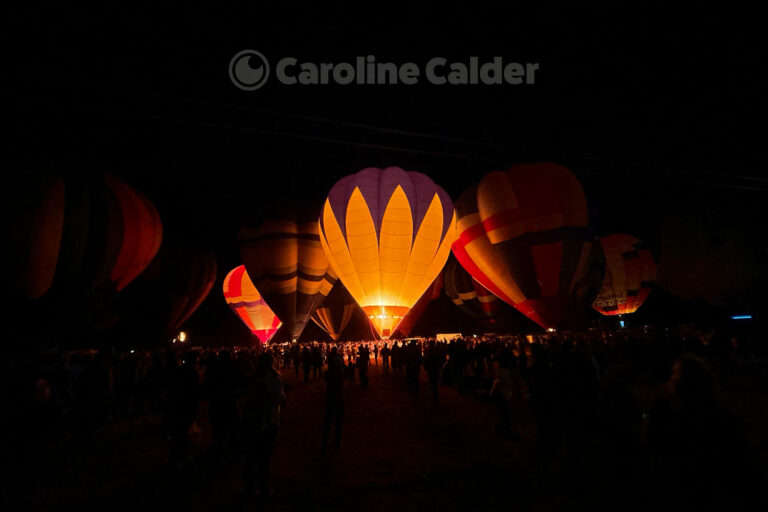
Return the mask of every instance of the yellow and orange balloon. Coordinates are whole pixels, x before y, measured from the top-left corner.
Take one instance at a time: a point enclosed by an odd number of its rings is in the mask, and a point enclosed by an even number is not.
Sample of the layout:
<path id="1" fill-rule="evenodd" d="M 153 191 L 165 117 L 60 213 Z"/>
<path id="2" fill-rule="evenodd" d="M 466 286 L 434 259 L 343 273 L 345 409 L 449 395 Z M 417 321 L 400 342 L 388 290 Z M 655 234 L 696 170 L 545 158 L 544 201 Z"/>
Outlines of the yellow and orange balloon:
<path id="1" fill-rule="evenodd" d="M 321 211 L 319 222 L 320 241 L 332 268 L 382 337 L 389 337 L 409 311 L 439 275 L 450 253 L 450 248 L 455 236 L 455 216 L 453 203 L 445 191 L 424 174 L 393 167 L 384 169 L 367 168 L 342 179 L 333 186 Z"/>
<path id="2" fill-rule="evenodd" d="M 224 280 L 223 287 L 224 296 L 228 305 L 250 330 L 253 335 L 257 336 L 262 343 L 267 343 L 282 324 L 278 318 L 265 302 L 249 277 L 244 265 L 240 265 L 229 272 Z"/>

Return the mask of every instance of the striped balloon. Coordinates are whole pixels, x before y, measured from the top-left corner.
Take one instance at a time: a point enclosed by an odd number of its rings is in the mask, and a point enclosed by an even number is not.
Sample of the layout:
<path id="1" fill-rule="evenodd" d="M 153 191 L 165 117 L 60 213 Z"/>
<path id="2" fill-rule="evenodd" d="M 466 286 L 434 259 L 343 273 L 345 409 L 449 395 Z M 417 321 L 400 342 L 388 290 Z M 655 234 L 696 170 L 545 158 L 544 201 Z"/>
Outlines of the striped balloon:
<path id="1" fill-rule="evenodd" d="M 226 302 L 235 313 L 250 330 L 253 335 L 257 336 L 262 343 L 267 343 L 282 324 L 263 299 L 249 277 L 244 265 L 240 265 L 228 273 L 224 280 L 223 291 Z"/>
<path id="2" fill-rule="evenodd" d="M 110 279 L 116 283 L 117 291 L 121 290 L 141 273 L 149 264 L 158 251 L 162 240 L 162 226 L 157 210 L 141 193 L 112 176 L 106 176 L 105 180 L 112 190 L 116 197 L 123 213 L 123 242 L 116 262 L 110 274 Z"/>
<path id="3" fill-rule="evenodd" d="M 604 315 L 618 315 L 634 313 L 644 302 L 650 294 L 656 274 L 656 265 L 653 257 L 649 250 L 643 247 L 641 241 L 632 236 L 624 234 L 613 234 L 601 238 L 600 242 L 605 254 L 606 264 L 606 271 L 601 290 L 593 304 L 594 309 Z"/>
<path id="4" fill-rule="evenodd" d="M 317 211 L 307 208 L 297 208 L 282 218 L 265 220 L 259 225 L 241 229 L 239 233 L 240 254 L 249 275 L 265 301 L 282 322 L 286 337 L 298 339 L 314 311 L 328 294 L 336 281 L 336 277 L 329 272 L 329 263 L 320 244 L 317 221 Z"/>
<path id="5" fill-rule="evenodd" d="M 459 265 L 455 258 L 449 258 L 443 273 L 444 277 L 446 295 L 465 313 L 472 318 L 480 321 L 484 324 L 497 324 L 498 316 L 503 312 L 502 303 L 498 298 L 480 284 Z"/>
<path id="6" fill-rule="evenodd" d="M 484 287 L 543 327 L 553 328 L 584 304 L 591 304 L 602 280 L 602 273 L 595 270 L 600 254 L 599 244 L 594 243 L 588 227 L 588 206 L 582 187 L 578 180 L 568 169 L 553 163 L 513 165 L 508 170 L 491 172 L 482 179 L 477 188 L 465 191 L 456 205 L 458 238 L 452 248 L 459 263 Z"/>
<path id="7" fill-rule="evenodd" d="M 321 306 L 316 309 L 312 316 L 312 320 L 322 329 L 326 332 L 333 341 L 337 341 L 342 333 L 354 316 L 359 307 L 342 283 L 337 281 L 329 295 L 324 300 Z"/>
<path id="8" fill-rule="evenodd" d="M 455 217 L 453 204 L 445 191 L 424 174 L 391 167 L 386 169 L 368 168 L 343 178 L 333 186 L 325 202 L 320 218 L 321 243 L 333 269 L 361 307 L 381 336 L 389 337 L 406 314 L 438 276 L 450 252 L 450 245 L 455 235 Z"/>
<path id="9" fill-rule="evenodd" d="M 11 229 L 13 250 L 9 256 L 14 260 L 12 281 L 18 291 L 28 298 L 37 299 L 50 292 L 61 298 L 78 300 L 98 290 L 110 293 L 121 290 L 138 276 L 150 263 L 160 248 L 163 232 L 161 220 L 155 206 L 138 191 L 113 176 L 94 178 L 82 175 L 69 175 L 64 177 L 57 173 L 30 173 L 29 181 L 9 198 L 11 207 L 18 214 L 13 218 Z"/>

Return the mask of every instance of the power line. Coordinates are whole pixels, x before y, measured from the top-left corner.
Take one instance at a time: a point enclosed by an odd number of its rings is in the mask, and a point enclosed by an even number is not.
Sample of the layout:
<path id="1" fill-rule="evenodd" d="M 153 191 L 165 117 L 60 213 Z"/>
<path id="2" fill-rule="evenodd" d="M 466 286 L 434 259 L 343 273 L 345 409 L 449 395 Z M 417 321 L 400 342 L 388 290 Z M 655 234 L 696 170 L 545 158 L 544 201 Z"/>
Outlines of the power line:
<path id="1" fill-rule="evenodd" d="M 470 161 L 497 166 L 505 165 L 502 161 L 482 158 L 456 153 L 450 153 L 354 141 L 329 137 L 323 137 L 262 128 L 239 126 L 225 123 L 186 119 L 157 114 L 150 114 L 118 109 L 109 109 L 89 107 L 88 110 L 104 113 L 105 112 L 129 117 L 153 119 L 212 128 L 222 129 L 292 138 L 311 141 L 344 145 L 433 157 Z M 662 177 L 657 175 L 638 178 L 647 181 L 656 181 L 713 188 L 750 191 L 768 192 L 768 188 L 743 185 L 716 183 L 679 179 L 666 176 Z M 592 170 L 586 171 L 581 170 L 582 174 L 593 176 L 616 177 L 616 173 Z M 627 165 L 626 163 L 611 161 L 605 161 L 615 165 Z M 573 157 L 579 159 L 584 157 Z"/>
<path id="2" fill-rule="evenodd" d="M 75 84 L 102 89 L 106 87 L 131 95 L 152 97 L 180 102 L 228 109 L 251 113 L 256 113 L 292 119 L 307 120 L 325 124 L 377 131 L 384 133 L 436 140 L 473 146 L 492 148 L 503 151 L 518 151 L 518 149 L 509 145 L 470 140 L 449 136 L 384 127 L 363 123 L 347 121 L 281 111 L 275 111 L 259 107 L 246 106 L 198 98 L 135 89 L 121 86 L 81 82 Z M 576 155 L 565 153 L 546 152 L 558 157 L 593 162 L 597 162 L 608 165 L 616 165 L 629 166 L 668 173 L 682 174 L 691 176 L 704 175 L 731 180 L 735 179 L 747 181 L 755 181 L 768 183 L 768 177 L 745 175 L 736 175 L 719 172 L 699 170 L 692 171 L 637 162 L 621 161 L 600 157 Z M 489 160 L 477 159 L 477 161 L 488 162 Z"/>

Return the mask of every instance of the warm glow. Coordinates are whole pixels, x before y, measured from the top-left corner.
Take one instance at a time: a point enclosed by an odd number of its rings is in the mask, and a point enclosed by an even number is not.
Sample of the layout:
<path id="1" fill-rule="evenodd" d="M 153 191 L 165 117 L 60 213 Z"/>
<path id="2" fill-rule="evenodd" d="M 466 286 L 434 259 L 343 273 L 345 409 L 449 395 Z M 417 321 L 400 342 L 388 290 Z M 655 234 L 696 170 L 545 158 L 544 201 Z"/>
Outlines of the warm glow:
<path id="1" fill-rule="evenodd" d="M 656 277 L 656 266 L 653 257 L 648 249 L 643 248 L 641 241 L 632 236 L 623 234 L 613 234 L 601 238 L 600 243 L 604 251 L 606 263 L 606 270 L 601 289 L 593 304 L 594 309 L 604 315 L 609 316 L 634 313 L 644 303 L 651 291 L 651 286 Z"/>
<path id="2" fill-rule="evenodd" d="M 262 343 L 267 343 L 279 328 L 282 323 L 265 302 L 253 284 L 243 265 L 232 270 L 225 278 L 223 286 L 223 292 L 228 305 L 250 330 L 253 335 L 257 336 Z"/>
<path id="3" fill-rule="evenodd" d="M 178 336 L 179 341 L 183 343 L 184 342 L 186 341 L 187 337 L 187 336 L 186 332 L 182 331 L 181 331 Z"/>
<path id="4" fill-rule="evenodd" d="M 331 189 L 321 214 L 319 226 L 321 244 L 334 271 L 382 337 L 389 337 L 402 319 L 436 279 L 446 262 L 455 234 L 455 217 L 452 203 L 446 193 L 425 175 L 393 167 L 385 169 L 369 168 L 341 180 Z"/>

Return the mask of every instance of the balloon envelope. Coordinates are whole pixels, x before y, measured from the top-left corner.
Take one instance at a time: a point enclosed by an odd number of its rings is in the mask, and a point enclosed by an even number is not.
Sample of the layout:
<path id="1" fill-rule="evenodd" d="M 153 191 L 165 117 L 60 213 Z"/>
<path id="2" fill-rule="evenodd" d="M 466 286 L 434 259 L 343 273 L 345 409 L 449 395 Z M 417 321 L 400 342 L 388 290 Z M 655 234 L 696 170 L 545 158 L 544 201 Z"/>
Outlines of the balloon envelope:
<path id="1" fill-rule="evenodd" d="M 352 296 L 349 293 L 341 282 L 337 281 L 329 295 L 324 300 L 320 307 L 317 308 L 312 315 L 312 320 L 322 329 L 326 332 L 333 341 L 337 341 L 344 330 L 352 319 L 359 307 Z"/>
<path id="2" fill-rule="evenodd" d="M 594 309 L 606 316 L 634 313 L 643 303 L 651 292 L 651 284 L 655 281 L 656 267 L 653 257 L 648 249 L 643 248 L 642 243 L 637 238 L 623 234 L 613 234 L 601 238 L 600 243 L 604 251 L 606 262 L 606 271 L 601 290 L 593 304 Z"/>
<path id="3" fill-rule="evenodd" d="M 594 243 L 588 227 L 588 206 L 581 184 L 568 169 L 552 163 L 514 165 L 505 171 L 492 171 L 482 179 L 477 188 L 465 191 L 456 204 L 458 237 L 452 249 L 459 263 L 484 287 L 543 327 L 554 328 L 583 303 L 589 307 L 602 281 L 602 272 L 595 271 L 600 255 L 599 245 Z"/>
<path id="4" fill-rule="evenodd" d="M 418 321 L 431 302 L 439 297 L 443 287 L 443 278 L 441 273 L 427 290 L 408 312 L 402 320 L 398 324 L 395 330 L 395 337 L 408 337 Z"/>
<path id="5" fill-rule="evenodd" d="M 446 192 L 424 174 L 390 167 L 385 169 L 368 168 L 343 178 L 333 186 L 324 204 L 320 218 L 320 240 L 331 266 L 382 337 L 389 337 L 406 314 L 438 276 L 450 252 L 450 246 L 455 236 L 455 217 L 453 205 Z"/>
<path id="6" fill-rule="evenodd" d="M 162 239 L 162 224 L 158 213 L 152 203 L 139 192 L 113 176 L 94 178 L 82 176 L 62 176 L 56 173 L 32 173 L 29 181 L 11 200 L 16 213 L 10 229 L 13 243 L 12 260 L 17 260 L 13 280 L 18 290 L 26 297 L 32 299 L 40 298 L 50 290 L 66 301 L 76 301 L 98 289 L 106 288 L 112 291 L 120 291 L 143 271 L 158 252 Z"/>
<path id="7" fill-rule="evenodd" d="M 242 228 L 239 233 L 240 252 L 249 276 L 265 301 L 282 322 L 287 336 L 295 340 L 299 337 L 314 311 L 328 295 L 337 278 L 329 272 L 329 263 L 321 246 L 318 233 L 317 210 L 306 207 L 295 207 L 276 218 L 266 220 L 257 226 Z"/>
<path id="8" fill-rule="evenodd" d="M 224 280 L 223 287 L 223 292 L 227 303 L 233 311 L 262 343 L 268 342 L 282 324 L 263 299 L 249 277 L 244 265 L 240 265 L 228 273 Z"/>
<path id="9" fill-rule="evenodd" d="M 472 318 L 486 325 L 492 325 L 497 323 L 499 315 L 503 312 L 502 303 L 496 296 L 485 288 L 460 266 L 454 257 L 449 259 L 443 272 L 445 287 L 445 293 L 462 311 Z"/>

